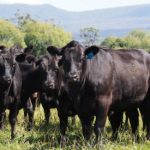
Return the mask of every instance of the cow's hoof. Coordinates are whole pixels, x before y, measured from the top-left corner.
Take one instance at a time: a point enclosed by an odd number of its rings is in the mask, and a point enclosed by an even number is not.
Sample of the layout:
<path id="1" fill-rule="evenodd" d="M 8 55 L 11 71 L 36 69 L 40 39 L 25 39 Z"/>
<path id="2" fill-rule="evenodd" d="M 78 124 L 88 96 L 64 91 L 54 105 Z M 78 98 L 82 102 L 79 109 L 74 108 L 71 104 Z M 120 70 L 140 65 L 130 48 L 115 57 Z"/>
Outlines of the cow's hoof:
<path id="1" fill-rule="evenodd" d="M 2 125 L 1 127 L 0 125 L 0 130 L 3 130 L 4 129 L 4 125 Z"/>
<path id="2" fill-rule="evenodd" d="M 14 142 L 15 138 L 15 135 L 11 135 L 11 142 Z"/>
<path id="3" fill-rule="evenodd" d="M 33 125 L 28 125 L 27 130 L 29 131 L 33 130 Z"/>
<path id="4" fill-rule="evenodd" d="M 149 140 L 150 142 L 150 135 L 148 135 L 146 136 L 147 140 Z"/>
<path id="5" fill-rule="evenodd" d="M 60 145 L 61 147 L 65 147 L 67 141 L 65 136 L 61 136 L 60 139 Z"/>

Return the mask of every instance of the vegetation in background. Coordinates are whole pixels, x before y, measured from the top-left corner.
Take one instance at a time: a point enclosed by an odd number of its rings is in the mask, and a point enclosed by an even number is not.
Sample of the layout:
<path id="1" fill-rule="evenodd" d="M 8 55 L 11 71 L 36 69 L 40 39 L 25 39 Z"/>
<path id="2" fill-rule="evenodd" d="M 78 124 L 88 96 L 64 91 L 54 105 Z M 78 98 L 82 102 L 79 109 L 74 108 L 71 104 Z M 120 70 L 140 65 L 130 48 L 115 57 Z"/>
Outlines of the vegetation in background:
<path id="1" fill-rule="evenodd" d="M 100 37 L 99 32 L 100 34 L 99 30 L 93 27 L 87 27 L 80 30 L 80 36 L 82 40 L 82 43 L 87 46 L 90 46 L 98 43 L 100 39 Z"/>
<path id="2" fill-rule="evenodd" d="M 9 22 L 4 20 L 0 20 L 0 44 L 9 47 L 16 45 L 23 47 L 25 46 L 24 37 L 24 35 L 16 26 Z"/>
<path id="3" fill-rule="evenodd" d="M 119 37 L 113 37 L 111 36 L 106 38 L 101 44 L 103 46 L 105 46 L 111 48 L 137 48 L 144 49 L 148 51 L 150 51 L 150 33 L 147 33 L 143 31 L 139 30 L 135 30 L 131 32 L 127 35 L 128 36 L 117 38 Z"/>
<path id="4" fill-rule="evenodd" d="M 28 14 L 24 15 L 20 15 L 18 10 L 18 12 L 15 14 L 16 20 L 16 25 L 4 20 L 0 20 L 0 44 L 3 45 L 4 45 L 9 48 L 10 47 L 16 45 L 23 47 L 31 45 L 33 45 L 34 49 L 34 52 L 37 56 L 41 54 L 45 53 L 47 46 L 52 45 L 59 47 L 61 47 L 68 43 L 72 38 L 71 33 L 67 32 L 66 32 L 61 28 L 51 23 L 48 23 L 37 21 L 31 18 L 32 17 Z"/>
<path id="5" fill-rule="evenodd" d="M 24 39 L 27 46 L 29 45 L 33 45 L 34 47 L 34 51 L 36 55 L 39 55 L 45 53 L 47 46 L 52 45 L 59 47 L 61 47 L 63 46 L 71 40 L 71 34 L 66 32 L 62 29 L 52 24 L 48 23 L 39 22 L 35 21 L 29 21 L 20 27 L 25 34 Z"/>

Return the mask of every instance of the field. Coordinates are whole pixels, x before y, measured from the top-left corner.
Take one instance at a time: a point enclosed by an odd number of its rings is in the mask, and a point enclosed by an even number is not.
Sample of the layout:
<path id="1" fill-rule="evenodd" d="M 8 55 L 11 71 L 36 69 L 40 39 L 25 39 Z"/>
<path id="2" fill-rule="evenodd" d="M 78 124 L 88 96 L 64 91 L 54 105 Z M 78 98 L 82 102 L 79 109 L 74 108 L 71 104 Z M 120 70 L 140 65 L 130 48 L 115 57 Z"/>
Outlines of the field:
<path id="1" fill-rule="evenodd" d="M 35 126 L 33 130 L 29 132 L 25 129 L 27 125 L 27 121 L 24 121 L 23 113 L 24 112 L 20 111 L 18 118 L 16 131 L 17 135 L 16 139 L 12 142 L 10 140 L 10 126 L 7 119 L 6 124 L 4 131 L 0 131 L 0 150 L 38 150 L 61 149 L 59 143 L 58 144 L 59 132 L 59 123 L 57 115 L 57 111 L 53 109 L 52 111 L 51 120 L 50 124 L 46 126 L 43 121 L 44 117 L 43 110 L 40 106 L 39 108 L 36 108 L 35 117 Z M 62 149 L 72 150 L 76 150 L 80 149 L 85 150 L 91 150 L 91 149 L 95 150 L 99 149 L 104 150 L 149 150 L 150 148 L 150 142 L 145 140 L 145 134 L 142 130 L 142 124 L 140 119 L 140 123 L 139 132 L 140 134 L 140 140 L 136 143 L 133 138 L 131 133 L 131 129 L 127 130 L 123 129 L 119 132 L 119 136 L 117 140 L 112 142 L 111 137 L 111 128 L 108 120 L 107 122 L 105 132 L 103 139 L 96 145 L 94 145 L 94 134 L 92 135 L 91 140 L 87 142 L 83 138 L 81 130 L 81 125 L 78 118 L 76 116 L 76 123 L 73 125 L 71 124 L 71 120 L 69 120 L 69 127 L 67 131 L 68 138 L 66 146 Z"/>

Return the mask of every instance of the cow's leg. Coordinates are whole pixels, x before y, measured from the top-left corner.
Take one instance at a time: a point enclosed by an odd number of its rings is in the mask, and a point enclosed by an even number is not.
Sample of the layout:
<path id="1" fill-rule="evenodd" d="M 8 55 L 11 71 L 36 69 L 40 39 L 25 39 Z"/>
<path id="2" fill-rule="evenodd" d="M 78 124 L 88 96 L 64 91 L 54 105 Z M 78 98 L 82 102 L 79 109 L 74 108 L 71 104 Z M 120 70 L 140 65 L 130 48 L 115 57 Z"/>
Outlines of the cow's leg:
<path id="1" fill-rule="evenodd" d="M 5 127 L 6 119 L 6 112 L 4 112 L 4 125 Z"/>
<path id="2" fill-rule="evenodd" d="M 83 135 L 86 140 L 89 140 L 91 136 L 92 130 L 92 125 L 94 118 L 94 117 L 90 115 L 82 116 L 79 115 L 79 117 L 81 121 L 82 125 L 82 129 Z"/>
<path id="3" fill-rule="evenodd" d="M 142 103 L 139 108 L 142 118 L 143 124 L 143 130 L 147 129 L 146 128 L 146 123 L 144 115 L 144 110 L 145 112 L 144 107 L 144 105 Z"/>
<path id="4" fill-rule="evenodd" d="M 41 93 L 40 95 L 40 99 L 44 112 L 45 117 L 45 121 L 46 125 L 48 125 L 50 117 L 50 107 L 47 99 L 49 98 L 47 97 L 46 93 Z"/>
<path id="5" fill-rule="evenodd" d="M 128 130 L 129 126 L 128 121 L 129 121 L 129 117 L 127 112 L 125 110 L 125 121 L 124 126 L 125 124 L 125 130 Z"/>
<path id="6" fill-rule="evenodd" d="M 138 133 L 137 133 L 139 122 L 139 114 L 137 108 L 134 108 L 131 110 L 126 111 L 127 115 L 129 118 L 132 130 L 132 132 L 135 136 L 137 140 L 138 138 Z"/>
<path id="7" fill-rule="evenodd" d="M 60 122 L 60 135 L 61 133 L 60 142 L 61 146 L 64 146 L 66 142 L 66 132 L 68 125 L 68 116 L 59 111 L 58 110 L 58 114 Z"/>
<path id="8" fill-rule="evenodd" d="M 150 139 L 150 120 L 149 115 L 150 117 L 150 112 L 147 110 L 149 109 L 145 110 L 144 117 L 144 121 L 145 119 L 144 124 L 145 126 L 147 131 L 147 135 L 146 136 L 149 141 Z"/>
<path id="9" fill-rule="evenodd" d="M 46 124 L 47 126 L 49 124 L 50 114 L 50 108 L 48 107 L 44 104 L 42 104 L 44 111 L 45 118 Z"/>
<path id="10" fill-rule="evenodd" d="M 120 125 L 121 127 L 123 115 L 123 111 L 116 111 L 112 112 L 109 116 L 109 120 L 111 124 L 113 132 L 112 137 L 114 139 L 116 139 L 118 135 L 118 132 Z"/>
<path id="11" fill-rule="evenodd" d="M 5 110 L 6 109 L 0 108 L 0 129 L 3 129 L 4 127 L 5 117 L 6 113 L 5 115 Z"/>
<path id="12" fill-rule="evenodd" d="M 24 109 L 24 119 L 25 121 L 27 117 L 27 113 L 28 114 L 26 109 L 24 107 L 23 111 Z"/>
<path id="13" fill-rule="evenodd" d="M 36 98 L 35 95 L 33 95 L 29 98 L 31 98 L 32 105 L 33 107 L 33 111 L 35 111 L 36 103 L 37 96 Z"/>
<path id="14" fill-rule="evenodd" d="M 0 129 L 3 129 L 4 128 L 5 114 L 5 110 L 4 101 L 2 101 L 6 98 L 5 97 L 4 95 L 0 95 L 0 100 L 1 98 L 0 105 Z"/>
<path id="15" fill-rule="evenodd" d="M 76 118 L 75 117 L 75 116 L 71 118 L 72 120 L 71 124 L 74 125 L 75 125 Z"/>
<path id="16" fill-rule="evenodd" d="M 32 129 L 34 125 L 34 112 L 32 104 L 30 99 L 28 99 L 26 103 L 25 109 L 26 109 L 28 114 L 29 120 L 28 129 L 29 131 L 32 130 Z"/>
<path id="17" fill-rule="evenodd" d="M 146 100 L 143 105 L 142 108 L 143 106 L 143 112 L 144 120 L 143 121 L 147 131 L 147 135 L 146 136 L 149 141 L 150 139 L 150 108 L 149 110 L 150 106 L 150 102 L 146 99 Z"/>
<path id="18" fill-rule="evenodd" d="M 10 109 L 9 116 L 9 120 L 11 127 L 11 139 L 12 141 L 15 137 L 15 128 L 17 117 L 18 112 L 18 108 L 16 104 L 14 104 Z"/>
<path id="19" fill-rule="evenodd" d="M 104 130 L 104 128 L 106 121 L 106 120 L 108 113 L 110 105 L 108 104 L 112 101 L 111 99 L 111 95 L 109 96 L 100 96 L 98 99 L 97 106 L 96 104 L 97 109 L 96 116 L 96 120 L 94 126 L 94 131 L 96 135 L 96 138 L 95 143 L 96 143 L 98 142 L 99 134 L 101 137 Z"/>

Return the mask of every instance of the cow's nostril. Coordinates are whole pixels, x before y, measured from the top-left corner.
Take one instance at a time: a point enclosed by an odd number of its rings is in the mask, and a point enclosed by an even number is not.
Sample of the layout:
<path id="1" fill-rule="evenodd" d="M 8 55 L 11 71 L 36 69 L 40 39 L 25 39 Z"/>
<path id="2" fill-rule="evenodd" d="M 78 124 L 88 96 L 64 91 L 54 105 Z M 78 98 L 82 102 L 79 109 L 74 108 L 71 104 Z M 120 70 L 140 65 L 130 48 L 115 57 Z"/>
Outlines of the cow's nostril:
<path id="1" fill-rule="evenodd" d="M 11 82 L 11 79 L 9 77 L 5 76 L 4 79 L 5 81 L 10 82 Z"/>
<path id="2" fill-rule="evenodd" d="M 46 85 L 48 87 L 53 87 L 54 86 L 54 82 L 47 82 Z"/>
<path id="3" fill-rule="evenodd" d="M 70 79 L 68 80 L 73 81 L 78 81 L 79 79 L 79 74 L 76 72 L 70 72 L 69 77 Z"/>
<path id="4" fill-rule="evenodd" d="M 77 77 L 77 74 L 74 74 L 73 77 Z"/>
<path id="5" fill-rule="evenodd" d="M 53 83 L 49 83 L 49 86 L 53 86 L 54 84 Z"/>
<path id="6" fill-rule="evenodd" d="M 70 77 L 77 77 L 77 73 L 75 72 L 70 72 Z"/>

